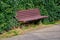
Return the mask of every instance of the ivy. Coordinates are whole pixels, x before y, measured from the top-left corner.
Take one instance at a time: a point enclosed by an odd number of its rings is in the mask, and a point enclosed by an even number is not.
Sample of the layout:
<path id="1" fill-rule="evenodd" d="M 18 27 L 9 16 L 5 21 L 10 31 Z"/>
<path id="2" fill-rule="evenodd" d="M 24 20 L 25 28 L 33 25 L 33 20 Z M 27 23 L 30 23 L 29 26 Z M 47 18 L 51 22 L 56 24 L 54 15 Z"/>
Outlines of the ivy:
<path id="1" fill-rule="evenodd" d="M 19 10 L 31 9 L 35 8 L 39 8 L 41 13 L 41 15 L 47 15 L 49 17 L 47 19 L 43 19 L 41 20 L 43 24 L 44 23 L 54 23 L 56 21 L 60 20 L 60 0 L 0 0 L 0 33 L 4 33 L 2 32 L 7 31 L 11 29 L 16 26 L 18 25 L 16 24 L 19 24 L 16 18 L 15 19 L 16 13 L 16 11 Z"/>

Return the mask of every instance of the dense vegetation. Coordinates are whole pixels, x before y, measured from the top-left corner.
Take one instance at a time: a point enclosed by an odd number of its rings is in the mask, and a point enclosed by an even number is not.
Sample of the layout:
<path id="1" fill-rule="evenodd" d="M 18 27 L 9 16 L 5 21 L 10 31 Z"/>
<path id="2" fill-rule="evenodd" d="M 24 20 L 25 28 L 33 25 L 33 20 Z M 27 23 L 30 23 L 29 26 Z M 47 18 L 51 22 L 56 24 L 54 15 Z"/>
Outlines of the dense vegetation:
<path id="1" fill-rule="evenodd" d="M 60 20 L 60 0 L 0 0 L 0 33 L 4 33 L 2 32 L 7 31 L 11 29 L 16 26 L 17 26 L 18 22 L 16 18 L 15 19 L 17 9 L 18 10 L 22 10 L 35 8 L 39 8 L 41 12 L 41 15 L 47 15 L 49 17 L 47 19 L 43 19 L 42 22 L 45 23 L 54 23 L 56 21 Z"/>

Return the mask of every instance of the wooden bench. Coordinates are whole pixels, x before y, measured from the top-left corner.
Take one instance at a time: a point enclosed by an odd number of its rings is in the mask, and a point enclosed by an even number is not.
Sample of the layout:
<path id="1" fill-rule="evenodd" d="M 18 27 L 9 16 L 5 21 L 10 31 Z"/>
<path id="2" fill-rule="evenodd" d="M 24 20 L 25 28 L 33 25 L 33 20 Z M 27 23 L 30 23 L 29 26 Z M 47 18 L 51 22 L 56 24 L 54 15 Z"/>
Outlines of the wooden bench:
<path id="1" fill-rule="evenodd" d="M 24 22 L 27 22 L 32 21 L 40 19 L 47 18 L 49 16 L 42 16 L 41 17 L 40 12 L 38 8 L 35 9 L 23 10 L 17 12 L 16 19 L 17 17 L 18 21 L 26 23 Z"/>

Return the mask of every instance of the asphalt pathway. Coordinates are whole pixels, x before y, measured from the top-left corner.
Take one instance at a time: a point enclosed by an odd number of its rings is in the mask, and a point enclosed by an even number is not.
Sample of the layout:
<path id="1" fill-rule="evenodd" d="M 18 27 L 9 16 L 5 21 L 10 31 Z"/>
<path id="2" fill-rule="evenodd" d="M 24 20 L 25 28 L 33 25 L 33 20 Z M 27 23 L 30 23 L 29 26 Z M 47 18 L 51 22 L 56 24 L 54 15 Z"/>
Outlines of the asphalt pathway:
<path id="1" fill-rule="evenodd" d="M 23 35 L 16 36 L 11 38 L 7 38 L 3 40 L 60 40 L 60 23 L 59 25 L 55 25 L 52 27 L 41 29 L 31 32 L 27 33 Z"/>

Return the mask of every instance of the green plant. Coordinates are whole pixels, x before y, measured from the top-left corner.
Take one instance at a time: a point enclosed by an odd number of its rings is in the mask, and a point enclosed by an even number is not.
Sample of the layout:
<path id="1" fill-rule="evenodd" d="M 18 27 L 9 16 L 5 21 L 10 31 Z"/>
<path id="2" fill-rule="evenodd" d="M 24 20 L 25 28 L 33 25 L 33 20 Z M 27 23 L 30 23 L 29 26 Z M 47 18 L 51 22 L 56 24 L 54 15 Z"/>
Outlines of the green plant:
<path id="1" fill-rule="evenodd" d="M 0 0 L 0 33 L 4 33 L 6 31 L 10 30 L 14 27 L 17 27 L 18 23 L 19 24 L 16 18 L 15 19 L 16 13 L 16 11 L 21 10 L 30 9 L 35 8 L 39 8 L 41 13 L 41 15 L 47 15 L 49 17 L 46 19 L 42 19 L 41 22 L 43 23 L 47 23 L 45 24 L 50 23 L 56 23 L 54 22 L 60 20 L 60 0 Z"/>

